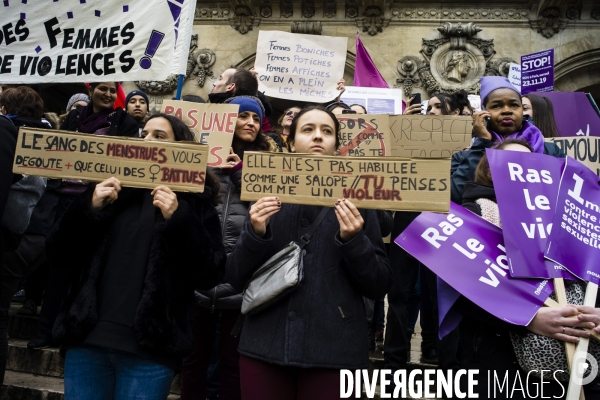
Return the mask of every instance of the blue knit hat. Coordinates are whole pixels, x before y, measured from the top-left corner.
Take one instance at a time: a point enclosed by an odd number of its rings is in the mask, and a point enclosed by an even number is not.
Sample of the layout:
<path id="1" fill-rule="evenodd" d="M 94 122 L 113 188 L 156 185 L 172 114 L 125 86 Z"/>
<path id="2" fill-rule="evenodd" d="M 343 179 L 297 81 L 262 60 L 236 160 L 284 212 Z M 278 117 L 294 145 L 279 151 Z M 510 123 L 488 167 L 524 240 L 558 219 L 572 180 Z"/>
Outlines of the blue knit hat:
<path id="1" fill-rule="evenodd" d="M 481 89 L 480 90 L 481 106 L 483 110 L 485 110 L 485 106 L 484 102 L 487 96 L 493 91 L 502 88 L 507 88 L 513 90 L 520 95 L 518 90 L 514 87 L 506 77 L 498 76 L 484 76 L 480 78 Z"/>
<path id="2" fill-rule="evenodd" d="M 254 112 L 259 116 L 261 121 L 263 117 L 263 108 L 261 103 L 259 99 L 251 96 L 237 96 L 233 97 L 231 101 L 228 101 L 229 104 L 239 104 L 239 109 L 238 114 L 247 111 Z"/>
<path id="3" fill-rule="evenodd" d="M 149 99 L 147 95 L 143 91 L 137 90 L 133 90 L 126 96 L 125 107 L 127 107 L 127 105 L 132 97 L 137 95 L 143 97 L 148 105 L 149 105 Z"/>

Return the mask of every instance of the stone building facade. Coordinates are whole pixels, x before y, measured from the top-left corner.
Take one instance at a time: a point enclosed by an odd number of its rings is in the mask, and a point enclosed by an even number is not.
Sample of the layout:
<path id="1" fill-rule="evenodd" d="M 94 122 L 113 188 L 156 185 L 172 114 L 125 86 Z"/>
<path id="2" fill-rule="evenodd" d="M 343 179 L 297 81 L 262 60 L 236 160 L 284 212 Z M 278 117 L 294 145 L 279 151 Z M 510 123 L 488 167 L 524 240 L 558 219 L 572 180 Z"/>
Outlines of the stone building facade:
<path id="1" fill-rule="evenodd" d="M 381 73 L 391 87 L 402 87 L 405 93 L 420 91 L 424 99 L 439 91 L 450 91 L 462 88 L 472 93 L 478 93 L 478 77 L 482 75 L 506 75 L 510 61 L 519 61 L 521 55 L 551 48 L 555 48 L 555 86 L 557 91 L 587 91 L 600 100 L 600 2 L 592 0 L 540 0 L 471 2 L 467 1 L 333 0 L 198 0 L 197 4 L 187 73 L 183 94 L 196 94 L 206 98 L 219 74 L 231 66 L 251 68 L 254 63 L 259 30 L 272 30 L 349 37 L 344 77 L 348 85 L 353 85 L 356 31 L 360 31 L 361 39 Z M 174 97 L 178 77 L 172 76 L 165 82 L 125 82 L 125 91 L 139 87 L 150 94 L 152 108 L 160 108 L 161 99 Z M 274 99 L 275 109 L 283 109 Z"/>

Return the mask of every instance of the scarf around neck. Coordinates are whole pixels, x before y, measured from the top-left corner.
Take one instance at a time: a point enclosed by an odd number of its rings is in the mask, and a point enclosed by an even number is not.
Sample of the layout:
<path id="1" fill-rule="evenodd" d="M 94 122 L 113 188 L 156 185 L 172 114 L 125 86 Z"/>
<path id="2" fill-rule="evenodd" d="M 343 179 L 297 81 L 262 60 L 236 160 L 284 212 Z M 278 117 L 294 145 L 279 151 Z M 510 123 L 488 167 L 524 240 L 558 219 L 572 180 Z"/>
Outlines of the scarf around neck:
<path id="1" fill-rule="evenodd" d="M 539 129 L 529 122 L 524 121 L 520 129 L 516 132 L 508 136 L 504 137 L 493 131 L 490 131 L 493 141 L 501 144 L 504 140 L 511 139 L 521 140 L 527 142 L 533 149 L 535 153 L 544 154 L 544 139 L 543 135 Z"/>
<path id="2" fill-rule="evenodd" d="M 92 134 L 101 129 L 110 127 L 115 110 L 111 108 L 102 110 L 98 112 L 93 112 L 93 104 L 90 102 L 87 107 L 83 107 L 78 110 L 80 115 L 79 121 L 77 125 L 78 132 L 88 133 Z"/>

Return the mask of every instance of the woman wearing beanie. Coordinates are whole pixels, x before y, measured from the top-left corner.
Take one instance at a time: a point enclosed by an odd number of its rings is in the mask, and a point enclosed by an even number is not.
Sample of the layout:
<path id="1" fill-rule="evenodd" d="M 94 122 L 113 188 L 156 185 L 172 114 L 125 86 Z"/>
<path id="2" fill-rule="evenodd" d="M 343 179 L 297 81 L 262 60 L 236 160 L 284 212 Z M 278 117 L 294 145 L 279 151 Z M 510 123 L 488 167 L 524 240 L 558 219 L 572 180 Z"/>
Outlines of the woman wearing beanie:
<path id="1" fill-rule="evenodd" d="M 507 139 L 515 139 L 527 142 L 536 153 L 542 153 L 562 158 L 566 156 L 554 143 L 544 142 L 543 134 L 531 123 L 523 120 L 523 110 L 522 97 L 514 86 L 510 83 L 506 77 L 492 76 L 483 76 L 481 80 L 480 98 L 483 110 L 473 115 L 473 133 L 476 139 L 470 149 L 453 155 L 451 166 L 451 201 L 461 204 L 465 181 L 473 181 L 475 170 L 486 149 L 494 146 Z"/>
<path id="2" fill-rule="evenodd" d="M 205 400 L 207 387 L 207 371 L 213 351 L 218 322 L 220 322 L 219 369 L 220 375 L 219 400 L 231 400 L 240 399 L 239 355 L 237 351 L 239 339 L 230 335 L 240 313 L 241 303 L 241 292 L 234 290 L 226 281 L 214 288 L 196 295 L 202 307 L 195 330 L 194 352 L 184 360 L 183 367 L 181 389 L 182 400 Z M 223 234 L 223 243 L 227 254 L 231 253 L 241 233 L 250 203 L 240 200 L 243 159 L 244 151 L 278 151 L 274 141 L 261 132 L 261 123 L 264 112 L 260 100 L 252 96 L 236 96 L 225 102 L 239 105 L 238 116 L 230 155 L 221 166 L 212 169 L 221 184 L 219 205 L 217 205 Z"/>

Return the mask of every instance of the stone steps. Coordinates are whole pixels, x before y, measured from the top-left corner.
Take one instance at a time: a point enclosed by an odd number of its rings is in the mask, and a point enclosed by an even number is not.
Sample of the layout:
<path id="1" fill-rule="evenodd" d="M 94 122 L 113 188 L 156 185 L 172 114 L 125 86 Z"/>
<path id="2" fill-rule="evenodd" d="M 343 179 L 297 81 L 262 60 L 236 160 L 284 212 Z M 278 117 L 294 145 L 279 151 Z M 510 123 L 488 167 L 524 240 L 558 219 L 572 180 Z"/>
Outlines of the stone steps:
<path id="1" fill-rule="evenodd" d="M 10 309 L 8 329 L 10 340 L 9 339 L 7 370 L 4 384 L 0 389 L 0 400 L 62 400 L 64 389 L 63 377 L 64 373 L 64 361 L 61 357 L 58 348 L 30 349 L 26 347 L 28 341 L 36 337 L 38 324 L 38 317 L 33 317 L 16 315 L 16 308 Z M 381 351 L 377 350 L 370 354 L 370 362 L 369 369 L 383 369 L 385 365 Z M 180 376 L 176 375 L 173 381 L 169 400 L 175 400 L 179 398 L 180 388 Z M 407 367 L 407 370 L 433 368 L 436 366 L 411 361 Z M 412 360 L 418 360 L 420 354 L 413 351 Z M 420 343 L 413 340 L 412 349 L 419 348 Z M 377 387 L 374 399 L 379 400 L 379 387 Z"/>

